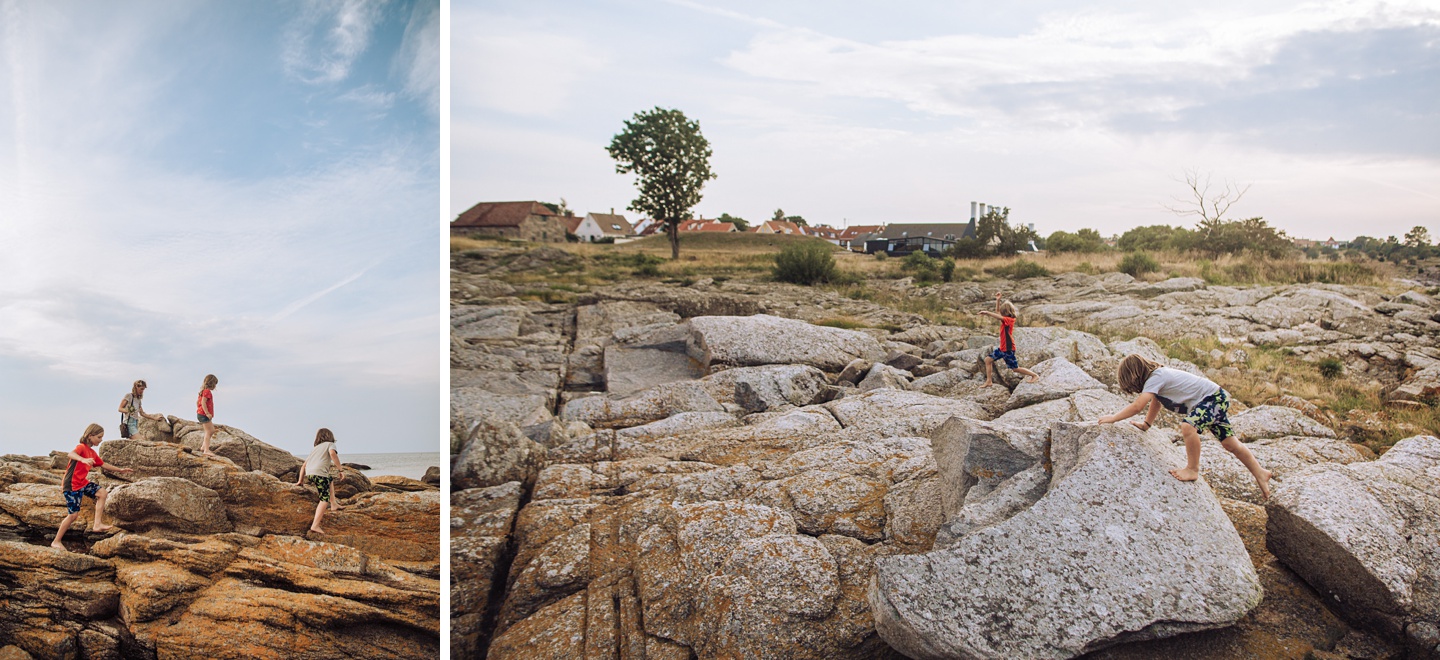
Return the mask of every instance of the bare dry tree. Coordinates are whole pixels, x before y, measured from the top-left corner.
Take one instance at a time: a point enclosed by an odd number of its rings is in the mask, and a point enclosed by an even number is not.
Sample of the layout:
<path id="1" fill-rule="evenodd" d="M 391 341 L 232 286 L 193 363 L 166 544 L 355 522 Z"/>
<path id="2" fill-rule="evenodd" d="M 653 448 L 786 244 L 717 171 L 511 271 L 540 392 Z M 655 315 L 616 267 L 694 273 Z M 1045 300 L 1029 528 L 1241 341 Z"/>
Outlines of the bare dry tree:
<path id="1" fill-rule="evenodd" d="M 1230 208 L 1241 199 L 1249 189 L 1249 185 L 1241 187 L 1227 180 L 1219 191 L 1212 192 L 1211 175 L 1207 173 L 1202 176 L 1197 170 L 1186 169 L 1184 182 L 1191 192 L 1190 198 L 1174 197 L 1177 206 L 1161 205 L 1168 210 L 1180 216 L 1199 216 L 1201 225 L 1212 225 L 1222 220 Z"/>

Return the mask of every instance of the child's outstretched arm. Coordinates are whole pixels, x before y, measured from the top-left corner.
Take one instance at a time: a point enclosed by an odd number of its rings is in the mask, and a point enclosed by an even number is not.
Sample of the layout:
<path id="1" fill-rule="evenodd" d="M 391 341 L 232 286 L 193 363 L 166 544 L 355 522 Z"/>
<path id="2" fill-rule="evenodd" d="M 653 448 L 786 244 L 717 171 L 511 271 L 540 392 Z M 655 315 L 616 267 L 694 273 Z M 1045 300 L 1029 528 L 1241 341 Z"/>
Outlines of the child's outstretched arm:
<path id="1" fill-rule="evenodd" d="M 985 311 L 981 311 L 977 313 L 984 316 L 992 317 L 998 320 L 1004 319 L 1001 315 L 995 312 Z"/>
<path id="2" fill-rule="evenodd" d="M 995 312 L 998 317 L 1001 310 L 1001 303 L 1003 296 L 1003 292 L 997 290 L 996 294 L 995 307 Z"/>
<path id="3" fill-rule="evenodd" d="M 303 485 L 306 474 L 306 466 L 304 462 L 302 462 L 297 479 L 296 485 Z"/>
<path id="4" fill-rule="evenodd" d="M 1117 422 L 1133 416 L 1140 412 L 1153 402 L 1158 403 L 1153 393 L 1143 392 L 1130 404 L 1121 410 L 1114 414 L 1100 417 L 1098 422 L 1104 424 Z M 1147 414 L 1147 419 L 1151 416 Z"/>

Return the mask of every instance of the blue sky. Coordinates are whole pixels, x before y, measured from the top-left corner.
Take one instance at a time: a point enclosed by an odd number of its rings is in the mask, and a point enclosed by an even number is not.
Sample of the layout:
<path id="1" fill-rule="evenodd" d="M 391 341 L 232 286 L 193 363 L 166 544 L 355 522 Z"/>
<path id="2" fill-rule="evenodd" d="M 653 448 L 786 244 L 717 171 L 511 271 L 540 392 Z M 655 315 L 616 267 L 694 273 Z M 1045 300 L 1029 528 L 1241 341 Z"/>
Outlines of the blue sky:
<path id="1" fill-rule="evenodd" d="M 633 113 L 657 106 L 677 108 L 699 121 L 714 150 L 712 180 L 696 212 L 708 218 L 727 213 L 756 221 L 778 209 L 831 225 L 968 219 L 971 200 L 1012 207 L 1012 220 L 1035 223 L 1042 234 L 1091 226 L 1111 235 L 1142 224 L 1192 224 L 1166 209 L 1187 195 L 1185 171 L 1207 173 L 1218 189 L 1228 181 L 1250 190 L 1231 210 L 1235 218 L 1259 216 L 1299 237 L 1399 236 L 1418 224 L 1440 232 L 1440 1 L 1221 2 L 1168 6 L 1137 2 L 855 2 L 636 0 L 561 1 L 455 0 L 452 4 L 452 217 L 480 200 L 564 199 L 579 212 L 625 208 L 635 196 L 631 176 L 617 174 L 604 148 Z"/>
<path id="2" fill-rule="evenodd" d="M 195 395 L 205 374 L 217 374 L 216 419 L 303 456 L 321 425 L 335 430 L 341 452 L 436 451 L 440 434 L 441 300 L 439 148 L 439 3 L 420 1 L 35 3 L 0 0 L 0 421 L 0 452 L 39 454 L 72 446 L 87 423 L 100 422 L 116 437 L 118 403 L 135 378 L 149 381 L 146 410 L 194 419 Z"/>

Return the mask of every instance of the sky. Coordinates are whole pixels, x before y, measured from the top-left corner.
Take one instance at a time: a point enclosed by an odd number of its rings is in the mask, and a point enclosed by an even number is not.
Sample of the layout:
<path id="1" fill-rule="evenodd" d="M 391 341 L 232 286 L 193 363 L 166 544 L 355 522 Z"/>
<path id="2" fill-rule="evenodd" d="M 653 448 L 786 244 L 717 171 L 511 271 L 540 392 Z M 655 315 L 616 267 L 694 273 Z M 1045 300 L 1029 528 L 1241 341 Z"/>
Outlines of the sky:
<path id="1" fill-rule="evenodd" d="M 1171 212 L 1191 196 L 1183 181 L 1189 171 L 1210 182 L 1212 196 L 1226 188 L 1247 190 L 1227 218 L 1261 217 L 1294 236 L 1309 238 L 1402 235 L 1417 224 L 1440 236 L 1440 0 L 1287 2 L 1219 0 L 1205 3 L 1097 2 L 836 2 L 647 0 L 453 0 L 450 218 L 479 201 L 564 200 L 578 213 L 621 211 L 636 197 L 633 175 L 619 175 L 604 148 L 634 113 L 656 107 L 679 109 L 698 124 L 714 150 L 711 181 L 694 213 L 703 218 L 728 213 L 756 223 L 780 209 L 816 224 L 844 225 L 969 220 L 971 201 L 1011 208 L 1011 221 L 1034 224 L 1040 235 L 1089 227 L 1109 236 L 1143 224 L 1193 225 L 1196 219 Z"/>
<path id="2" fill-rule="evenodd" d="M 0 0 L 0 452 L 39 455 L 74 447 L 87 423 L 100 423 L 117 439 L 120 401 L 136 378 L 148 381 L 145 410 L 195 420 L 195 398 L 205 374 L 216 374 L 215 420 L 304 457 L 320 426 L 334 430 L 340 453 L 439 451 L 442 290 L 438 245 L 442 213 L 439 180 L 440 10 L 438 1 L 92 2 L 47 3 Z"/>

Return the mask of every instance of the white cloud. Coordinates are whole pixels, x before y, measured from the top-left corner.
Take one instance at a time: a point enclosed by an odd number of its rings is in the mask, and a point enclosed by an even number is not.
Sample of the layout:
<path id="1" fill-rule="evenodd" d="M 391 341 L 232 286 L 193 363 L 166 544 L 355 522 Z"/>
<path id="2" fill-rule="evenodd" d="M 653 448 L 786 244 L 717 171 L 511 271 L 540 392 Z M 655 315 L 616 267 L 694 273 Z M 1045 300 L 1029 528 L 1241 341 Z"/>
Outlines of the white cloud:
<path id="1" fill-rule="evenodd" d="M 282 39 L 282 62 L 290 75 L 304 82 L 315 84 L 335 83 L 348 78 L 353 63 L 368 49 L 373 31 L 381 16 L 386 0 L 313 0 L 285 29 Z"/>
<path id="2" fill-rule="evenodd" d="M 438 5 L 427 2 L 417 2 L 407 23 L 399 50 L 394 57 L 391 68 L 400 72 L 405 82 L 403 88 L 407 95 L 422 102 L 433 116 L 438 113 L 440 93 L 440 18 Z"/>

